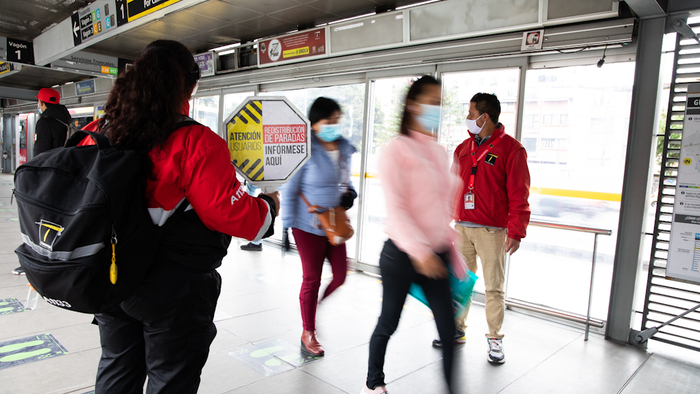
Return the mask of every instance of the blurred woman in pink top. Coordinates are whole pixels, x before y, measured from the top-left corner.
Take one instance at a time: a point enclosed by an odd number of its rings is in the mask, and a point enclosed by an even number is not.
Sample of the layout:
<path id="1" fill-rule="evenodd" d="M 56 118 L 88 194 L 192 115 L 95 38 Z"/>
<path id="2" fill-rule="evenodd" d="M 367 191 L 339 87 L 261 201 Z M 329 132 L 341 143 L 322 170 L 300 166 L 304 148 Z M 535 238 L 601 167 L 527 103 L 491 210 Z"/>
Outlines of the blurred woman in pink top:
<path id="1" fill-rule="evenodd" d="M 429 76 L 424 76 L 412 84 L 407 94 L 399 136 L 383 150 L 379 163 L 379 172 L 385 196 L 388 215 L 386 232 L 389 238 L 386 242 L 380 258 L 380 263 L 383 285 L 382 311 L 370 341 L 370 350 L 367 381 L 362 393 L 387 393 L 383 368 L 388 341 L 398 325 L 402 309 L 412 282 L 421 285 L 434 315 L 439 334 L 443 344 L 443 367 L 448 391 L 453 392 L 451 379 L 455 329 L 452 302 L 447 268 L 450 263 L 454 274 L 461 278 L 465 273 L 464 263 L 457 256 L 453 243 L 457 236 L 450 224 L 455 192 L 460 184 L 458 177 L 449 171 L 449 162 L 446 150 L 435 141 L 440 119 L 441 89 L 440 82 Z"/>

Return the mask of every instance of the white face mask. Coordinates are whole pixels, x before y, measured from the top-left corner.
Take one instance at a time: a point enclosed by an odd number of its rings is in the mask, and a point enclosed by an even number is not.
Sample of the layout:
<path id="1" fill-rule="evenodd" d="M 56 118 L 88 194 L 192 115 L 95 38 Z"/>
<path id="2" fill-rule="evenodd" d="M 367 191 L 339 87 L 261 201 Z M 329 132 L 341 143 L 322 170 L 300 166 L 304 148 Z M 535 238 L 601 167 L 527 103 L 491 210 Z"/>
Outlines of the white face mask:
<path id="1" fill-rule="evenodd" d="M 465 119 L 468 129 L 469 132 L 474 135 L 478 135 L 484 127 L 485 123 L 480 126 L 477 125 L 477 120 L 481 118 L 483 114 L 474 120 L 469 119 Z"/>

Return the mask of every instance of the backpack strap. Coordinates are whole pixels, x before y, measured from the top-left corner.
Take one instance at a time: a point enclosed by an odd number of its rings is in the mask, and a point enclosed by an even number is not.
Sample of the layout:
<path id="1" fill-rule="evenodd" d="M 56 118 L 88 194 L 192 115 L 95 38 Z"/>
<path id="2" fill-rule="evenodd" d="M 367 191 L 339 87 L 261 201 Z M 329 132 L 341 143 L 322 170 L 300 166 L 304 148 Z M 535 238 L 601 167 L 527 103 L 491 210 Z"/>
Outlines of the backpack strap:
<path id="1" fill-rule="evenodd" d="M 203 125 L 190 117 L 183 116 L 182 120 L 175 124 L 175 130 L 184 127 L 198 125 Z"/>
<path id="2" fill-rule="evenodd" d="M 76 146 L 85 138 L 89 136 L 95 141 L 99 149 L 104 149 L 109 148 L 111 144 L 109 138 L 103 134 L 100 133 L 82 130 L 77 130 L 73 135 L 69 137 L 65 144 L 65 147 L 71 147 Z"/>
<path id="3" fill-rule="evenodd" d="M 102 133 L 83 130 L 78 130 L 71 136 L 67 140 L 64 147 L 78 146 L 83 139 L 89 136 L 95 141 L 99 149 L 104 149 L 110 147 L 111 143 L 108 137 Z M 177 122 L 174 128 L 176 130 L 185 127 L 197 125 L 201 125 L 200 123 L 189 117 L 183 117 L 181 121 Z M 56 118 L 52 118 L 57 120 Z"/>
<path id="4" fill-rule="evenodd" d="M 52 119 L 56 120 L 62 124 L 66 127 L 68 127 L 70 126 L 66 123 L 55 117 L 47 116 L 46 118 Z"/>

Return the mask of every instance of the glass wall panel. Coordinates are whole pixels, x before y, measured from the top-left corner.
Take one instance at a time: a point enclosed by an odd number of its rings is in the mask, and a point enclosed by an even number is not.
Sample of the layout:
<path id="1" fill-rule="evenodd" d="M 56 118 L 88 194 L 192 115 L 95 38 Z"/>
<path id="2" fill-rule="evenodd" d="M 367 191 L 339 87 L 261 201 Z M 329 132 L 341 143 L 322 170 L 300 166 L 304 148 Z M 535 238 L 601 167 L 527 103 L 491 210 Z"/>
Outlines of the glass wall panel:
<path id="1" fill-rule="evenodd" d="M 530 204 L 532 212 L 531 221 L 541 221 L 613 230 L 612 236 L 599 236 L 592 316 L 604 320 L 607 314 L 625 161 L 635 63 L 616 63 L 598 68 L 594 65 L 553 69 L 530 70 L 527 74 L 523 120 L 522 141 L 527 150 L 531 182 Z M 514 298 L 584 315 L 587 306 L 593 241 L 593 235 L 569 231 L 547 229 L 530 226 L 518 252 L 511 257 L 507 297 Z"/>
<path id="2" fill-rule="evenodd" d="M 518 68 L 510 68 L 510 69 L 458 72 L 442 74 L 443 90 L 443 106 L 439 140 L 442 145 L 446 146 L 451 157 L 456 147 L 470 136 L 464 121 L 468 113 L 471 98 L 477 93 L 483 93 L 496 94 L 501 104 L 501 114 L 498 121 L 504 125 L 507 134 L 514 136 L 517 117 L 517 101 L 519 85 L 519 76 L 520 72 Z"/>
<path id="3" fill-rule="evenodd" d="M 327 97 L 338 102 L 343 112 L 340 122 L 343 132 L 343 136 L 350 141 L 357 151 L 351 158 L 351 181 L 356 190 L 359 191 L 363 122 L 365 95 L 365 84 L 349 84 L 330 87 L 300 89 L 294 90 L 261 92 L 260 95 L 275 96 L 284 96 L 304 114 L 308 116 L 308 110 L 318 97 Z M 353 224 L 357 229 L 358 201 L 347 213 Z M 348 257 L 355 258 L 355 253 L 357 237 L 353 237 L 347 243 Z M 282 229 L 282 221 L 278 220 L 276 224 L 274 239 L 281 239 Z"/>
<path id="4" fill-rule="evenodd" d="M 378 173 L 378 162 L 381 150 L 387 143 L 397 136 L 403 109 L 403 101 L 410 85 L 416 77 L 398 77 L 400 78 L 379 79 L 373 82 L 372 88 L 374 100 L 371 110 L 370 119 L 371 124 L 367 156 L 363 224 L 360 261 L 372 265 L 378 265 L 381 250 L 387 238 L 385 231 L 386 209 L 384 196 Z"/>
<path id="5" fill-rule="evenodd" d="M 219 112 L 219 95 L 212 95 L 214 96 L 198 97 L 194 98 L 193 117 L 195 120 L 212 129 L 215 133 L 219 134 L 219 120 L 218 116 Z"/>
<path id="6" fill-rule="evenodd" d="M 224 120 L 233 113 L 233 112 L 243 101 L 246 98 L 254 95 L 254 92 L 250 91 L 248 92 L 230 93 L 224 95 L 224 105 L 223 118 Z"/>
<path id="7" fill-rule="evenodd" d="M 443 85 L 443 100 L 442 115 L 439 138 L 440 143 L 446 147 L 451 161 L 452 161 L 455 148 L 470 136 L 464 121 L 468 113 L 471 98 L 477 93 L 486 93 L 495 94 L 501 103 L 501 114 L 498 121 L 504 125 L 507 134 L 515 135 L 516 115 L 520 71 L 518 67 L 508 69 L 470 71 L 462 72 L 444 73 L 441 78 Z M 485 289 L 481 264 L 479 264 L 477 275 L 480 278 L 475 285 L 475 291 L 484 293 Z"/>

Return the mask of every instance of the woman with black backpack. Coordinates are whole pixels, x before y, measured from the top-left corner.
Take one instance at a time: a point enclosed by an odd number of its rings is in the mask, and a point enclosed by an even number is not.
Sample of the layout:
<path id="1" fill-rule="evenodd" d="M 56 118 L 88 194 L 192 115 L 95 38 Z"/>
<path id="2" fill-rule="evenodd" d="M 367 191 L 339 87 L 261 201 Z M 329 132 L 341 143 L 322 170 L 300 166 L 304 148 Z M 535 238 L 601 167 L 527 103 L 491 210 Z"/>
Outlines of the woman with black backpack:
<path id="1" fill-rule="evenodd" d="M 140 393 L 148 376 L 147 393 L 196 393 L 200 382 L 200 375 L 216 332 L 213 317 L 221 286 L 221 277 L 216 271 L 226 253 L 232 236 L 255 240 L 271 235 L 279 204 L 278 194 L 261 195 L 257 198 L 248 195 L 237 180 L 226 142 L 205 125 L 193 124 L 186 115 L 189 111 L 188 103 L 200 76 L 199 69 L 187 47 L 176 41 L 158 40 L 149 44 L 130 70 L 117 79 L 105 106 L 105 116 L 102 122 L 92 122 L 100 131 L 108 135 L 114 147 L 139 151 L 146 157 L 144 173 L 147 206 L 154 225 L 162 226 L 171 218 L 176 220 L 159 243 L 156 260 L 135 294 L 111 310 L 95 315 L 100 331 L 102 349 L 95 389 L 96 393 Z M 182 203 L 187 205 L 184 213 L 171 217 Z M 190 126 L 177 127 L 189 119 Z"/>

